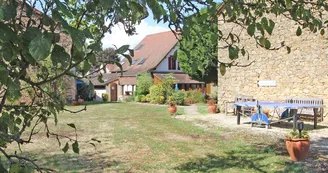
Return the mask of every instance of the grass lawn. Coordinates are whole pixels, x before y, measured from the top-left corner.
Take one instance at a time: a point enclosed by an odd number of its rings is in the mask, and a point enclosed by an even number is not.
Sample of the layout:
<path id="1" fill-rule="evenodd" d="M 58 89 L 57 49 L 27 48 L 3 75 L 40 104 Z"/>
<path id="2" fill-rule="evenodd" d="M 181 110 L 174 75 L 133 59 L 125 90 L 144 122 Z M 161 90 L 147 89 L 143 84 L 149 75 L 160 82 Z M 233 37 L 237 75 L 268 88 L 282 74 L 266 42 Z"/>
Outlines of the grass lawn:
<path id="1" fill-rule="evenodd" d="M 197 103 L 196 106 L 197 104 L 197 109 L 200 114 L 204 115 L 209 113 L 208 110 L 208 105 L 205 103 Z"/>
<path id="2" fill-rule="evenodd" d="M 71 149 L 65 155 L 61 150 L 66 141 L 62 139 L 62 146 L 58 147 L 57 139 L 47 138 L 45 133 L 39 133 L 34 138 L 34 144 L 23 145 L 22 150 L 31 153 L 30 157 L 38 159 L 38 161 L 42 166 L 51 168 L 61 172 L 230 172 L 305 172 L 302 164 L 294 164 L 289 162 L 287 155 L 280 155 L 281 151 L 268 139 L 264 138 L 253 138 L 232 133 L 228 135 L 229 131 L 225 129 L 212 129 L 207 131 L 188 122 L 178 120 L 168 115 L 166 107 L 136 104 L 132 103 L 110 103 L 106 104 L 89 105 L 86 112 L 75 114 L 63 113 L 59 115 L 59 124 L 55 127 L 53 123 L 51 126 L 57 133 L 74 137 L 74 130 L 65 124 L 74 122 L 77 127 L 78 139 L 82 141 L 86 141 L 92 138 L 98 139 L 102 142 L 96 145 L 96 149 L 91 145 L 84 142 L 80 142 L 80 154 L 74 154 Z M 12 145 L 7 148 L 7 150 L 17 150 L 16 146 Z M 77 109 L 80 107 L 67 107 L 70 109 Z"/>

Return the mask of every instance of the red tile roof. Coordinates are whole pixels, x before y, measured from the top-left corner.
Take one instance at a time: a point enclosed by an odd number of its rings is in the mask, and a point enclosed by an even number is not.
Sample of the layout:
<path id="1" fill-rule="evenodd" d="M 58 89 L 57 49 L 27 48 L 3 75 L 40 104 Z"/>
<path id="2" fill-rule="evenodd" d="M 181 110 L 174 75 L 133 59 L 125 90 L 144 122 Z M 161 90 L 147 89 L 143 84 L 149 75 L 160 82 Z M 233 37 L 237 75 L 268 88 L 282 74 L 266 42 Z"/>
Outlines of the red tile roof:
<path id="1" fill-rule="evenodd" d="M 119 84 L 122 85 L 136 85 L 137 81 L 136 82 L 136 77 L 123 77 L 119 78 Z"/>
<path id="2" fill-rule="evenodd" d="M 178 41 L 176 37 L 172 31 L 169 31 L 165 32 L 148 35 L 134 48 L 134 58 L 133 56 L 131 61 L 136 60 L 135 64 L 130 66 L 130 65 L 126 59 L 124 60 L 125 62 L 123 65 L 123 71 L 127 71 L 123 74 L 126 75 L 135 75 L 139 74 L 143 72 L 146 72 L 156 67 L 165 57 L 176 45 Z M 120 69 L 115 65 L 108 65 L 107 68 L 113 71 L 120 71 Z M 147 58 L 146 61 L 142 64 L 138 65 L 139 61 L 140 63 L 143 58 Z M 142 47 L 139 49 L 137 48 Z"/>
<path id="3" fill-rule="evenodd" d="M 177 83 L 181 84 L 185 83 L 192 84 L 197 84 L 204 83 L 196 80 L 191 79 L 191 78 L 188 74 L 180 73 L 174 73 L 173 76 L 177 81 Z M 154 76 L 161 80 L 164 79 L 165 75 L 168 75 L 168 73 L 153 73 Z"/>

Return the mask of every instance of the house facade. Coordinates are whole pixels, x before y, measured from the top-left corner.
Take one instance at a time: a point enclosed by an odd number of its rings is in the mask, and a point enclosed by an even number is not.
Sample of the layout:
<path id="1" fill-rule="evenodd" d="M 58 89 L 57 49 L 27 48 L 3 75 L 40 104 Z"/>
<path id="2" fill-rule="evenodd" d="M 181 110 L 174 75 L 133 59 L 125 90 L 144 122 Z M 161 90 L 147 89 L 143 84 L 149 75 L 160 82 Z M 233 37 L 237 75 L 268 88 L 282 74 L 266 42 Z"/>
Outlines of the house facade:
<path id="1" fill-rule="evenodd" d="M 223 110 L 225 101 L 234 101 L 235 95 L 246 95 L 253 96 L 255 99 L 263 101 L 283 101 L 287 98 L 322 98 L 324 103 L 327 107 L 328 99 L 328 34 L 321 35 L 319 32 L 315 33 L 310 32 L 309 29 L 304 29 L 301 36 L 296 35 L 297 26 L 295 21 L 290 20 L 282 16 L 266 16 L 276 22 L 275 28 L 272 35 L 268 38 L 271 42 L 271 48 L 277 48 L 274 50 L 267 50 L 256 45 L 255 40 L 248 35 L 246 30 L 237 25 L 229 23 L 223 23 L 219 15 L 218 27 L 226 34 L 233 30 L 234 33 L 240 33 L 240 47 L 244 47 L 249 53 L 249 59 L 246 57 L 240 57 L 237 62 L 241 65 L 247 65 L 244 67 L 239 67 L 235 66 L 228 68 L 225 75 L 218 74 L 218 99 L 221 110 Z M 226 62 L 229 61 L 228 51 L 219 49 L 218 57 L 220 61 Z M 225 45 L 224 41 L 219 41 L 219 47 Z M 289 54 L 285 46 L 292 48 Z M 328 14 L 324 14 L 323 18 L 327 19 Z"/>
<path id="2" fill-rule="evenodd" d="M 127 96 L 132 95 L 136 90 L 137 76 L 140 74 L 145 72 L 154 78 L 154 82 L 157 83 L 161 81 L 168 73 L 172 73 L 176 79 L 179 89 L 202 89 L 205 93 L 205 83 L 193 80 L 180 69 L 178 61 L 173 56 L 178 47 L 177 48 L 178 41 L 175 36 L 171 31 L 148 35 L 134 48 L 134 55 L 132 58 L 132 63 L 131 66 L 127 59 L 125 59 L 121 62 L 123 69 L 122 74 L 120 69 L 115 65 L 107 65 L 108 72 L 103 75 L 104 83 L 99 83 L 96 77 L 91 80 L 95 88 L 97 100 L 101 100 L 101 94 L 106 93 L 109 95 L 110 101 L 114 101 L 123 100 Z"/>

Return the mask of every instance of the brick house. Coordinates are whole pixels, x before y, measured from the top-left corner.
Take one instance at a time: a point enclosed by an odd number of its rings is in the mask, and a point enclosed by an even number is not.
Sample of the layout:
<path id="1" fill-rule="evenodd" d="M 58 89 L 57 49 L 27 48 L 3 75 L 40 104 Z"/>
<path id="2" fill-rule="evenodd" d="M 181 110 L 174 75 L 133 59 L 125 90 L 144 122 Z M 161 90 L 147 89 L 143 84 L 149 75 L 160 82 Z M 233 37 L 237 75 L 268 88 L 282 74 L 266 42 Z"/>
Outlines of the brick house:
<path id="1" fill-rule="evenodd" d="M 280 49 L 276 50 L 267 50 L 256 45 L 255 40 L 248 35 L 246 29 L 243 29 L 238 25 L 222 22 L 222 17 L 219 12 L 218 28 L 225 34 L 229 33 L 233 29 L 233 33 L 240 34 L 240 47 L 245 47 L 249 52 L 249 59 L 246 57 L 240 57 L 237 62 L 241 65 L 251 64 L 246 67 L 234 67 L 228 68 L 225 75 L 218 74 L 218 96 L 219 104 L 222 110 L 224 101 L 233 101 L 236 95 L 250 95 L 257 99 L 264 101 L 285 101 L 283 100 L 290 97 L 307 98 L 322 98 L 325 105 L 328 106 L 328 67 L 328 34 L 320 35 L 320 32 L 314 33 L 310 32 L 309 29 L 304 29 L 301 36 L 296 35 L 297 26 L 295 21 L 292 21 L 282 16 L 277 16 L 271 15 L 266 17 L 272 19 L 276 24 L 273 33 L 269 38 L 271 42 L 271 48 L 277 48 L 283 45 L 291 47 L 291 51 L 289 54 L 284 46 Z M 229 62 L 228 51 L 219 49 L 218 54 L 219 61 Z M 218 47 L 225 45 L 224 41 L 218 41 Z M 267 82 L 273 84 L 269 86 L 258 85 Z M 323 13 L 323 18 L 328 19 L 327 13 Z"/>
<path id="2" fill-rule="evenodd" d="M 101 99 L 101 94 L 105 93 L 109 94 L 110 101 L 122 100 L 126 95 L 132 95 L 136 88 L 137 75 L 141 73 L 146 72 L 153 77 L 155 83 L 160 82 L 167 73 L 172 73 L 177 81 L 178 88 L 187 90 L 192 89 L 202 89 L 205 93 L 205 83 L 194 80 L 180 69 L 178 61 L 173 56 L 178 47 L 177 48 L 178 41 L 175 36 L 171 31 L 147 35 L 134 49 L 134 57 L 132 57 L 132 62 L 131 67 L 126 58 L 121 63 L 123 67 L 123 74 L 121 77 L 121 70 L 115 65 L 107 65 L 108 73 L 103 74 L 104 83 L 99 83 L 96 77 L 90 80 L 95 87 L 97 99 Z"/>

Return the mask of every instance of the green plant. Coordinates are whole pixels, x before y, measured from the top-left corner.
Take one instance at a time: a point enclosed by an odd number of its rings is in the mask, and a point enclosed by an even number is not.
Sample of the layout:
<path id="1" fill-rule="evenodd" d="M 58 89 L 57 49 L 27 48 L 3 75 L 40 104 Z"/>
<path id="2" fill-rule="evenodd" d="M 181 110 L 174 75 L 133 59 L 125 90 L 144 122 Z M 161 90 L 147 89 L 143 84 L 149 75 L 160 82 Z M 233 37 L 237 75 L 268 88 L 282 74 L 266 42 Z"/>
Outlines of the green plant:
<path id="1" fill-rule="evenodd" d="M 176 101 L 174 100 L 172 96 L 169 96 L 167 102 L 168 105 L 171 106 L 175 106 L 176 105 Z"/>
<path id="2" fill-rule="evenodd" d="M 174 92 L 173 91 L 172 97 L 174 101 L 177 101 L 175 102 L 179 105 L 185 105 L 186 101 L 185 96 L 186 98 L 186 92 L 183 90 L 178 90 Z"/>
<path id="3" fill-rule="evenodd" d="M 141 102 L 141 100 L 144 95 L 138 95 L 134 97 L 135 101 L 137 102 Z"/>
<path id="4" fill-rule="evenodd" d="M 150 74 L 144 72 L 137 76 L 137 88 L 136 93 L 139 95 L 147 95 L 149 92 L 150 87 L 152 86 L 154 82 L 153 83 L 153 79 L 150 75 Z"/>
<path id="5" fill-rule="evenodd" d="M 292 131 L 289 133 L 290 134 L 286 136 L 286 139 L 298 139 L 302 138 L 309 139 L 309 136 L 307 131 L 303 130 L 300 134 L 298 131 Z"/>
<path id="6" fill-rule="evenodd" d="M 108 94 L 104 93 L 102 95 L 102 100 L 104 101 L 108 101 Z"/>
<path id="7" fill-rule="evenodd" d="M 134 97 L 132 96 L 130 96 L 126 98 L 126 102 L 132 102 Z"/>
<path id="8" fill-rule="evenodd" d="M 189 104 L 200 103 L 205 102 L 205 97 L 204 97 L 202 92 L 195 90 L 191 90 L 193 91 L 186 91 L 186 103 Z"/>
<path id="9" fill-rule="evenodd" d="M 164 87 L 160 84 L 156 84 L 156 85 L 151 86 L 149 90 L 150 90 L 149 99 L 150 99 L 150 103 L 157 104 L 161 104 L 157 101 L 160 101 L 157 99 L 161 96 L 165 98 L 165 88 L 162 88 Z"/>
<path id="10" fill-rule="evenodd" d="M 147 102 L 147 97 L 144 95 L 142 95 L 141 100 L 141 102 Z"/>

